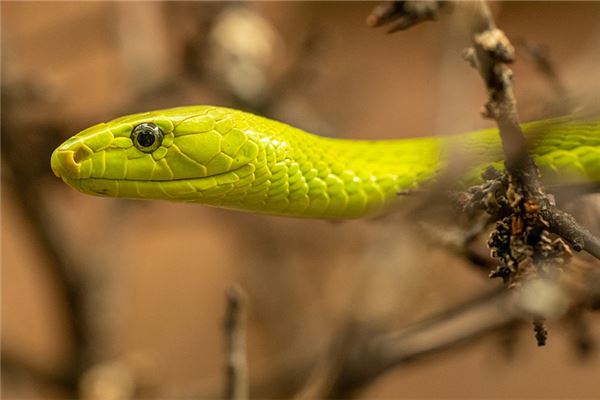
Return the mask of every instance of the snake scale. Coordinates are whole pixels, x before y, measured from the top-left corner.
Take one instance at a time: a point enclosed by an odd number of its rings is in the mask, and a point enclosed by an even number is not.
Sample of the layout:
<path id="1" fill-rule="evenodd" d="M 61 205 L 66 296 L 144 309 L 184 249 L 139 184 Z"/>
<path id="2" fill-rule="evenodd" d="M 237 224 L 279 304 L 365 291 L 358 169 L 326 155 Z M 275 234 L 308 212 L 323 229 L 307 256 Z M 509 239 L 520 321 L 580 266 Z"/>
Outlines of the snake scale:
<path id="1" fill-rule="evenodd" d="M 200 203 L 208 205 L 284 216 L 337 219 L 355 218 L 378 213 L 396 199 L 398 192 L 419 188 L 431 181 L 457 156 L 465 160 L 466 171 L 460 180 L 466 184 L 475 183 L 483 170 L 489 166 L 502 167 L 501 144 L 497 130 L 491 129 L 451 136 L 372 141 L 327 138 L 311 134 L 286 124 L 241 111 L 213 106 L 188 106 L 129 115 L 85 129 L 67 140 L 52 153 L 51 162 L 52 171 L 65 182 L 80 191 L 88 194 L 139 199 L 158 199 Z M 540 169 L 545 182 L 560 184 L 600 182 L 600 119 L 567 118 L 523 124 L 523 129 L 530 143 L 530 151 Z"/>

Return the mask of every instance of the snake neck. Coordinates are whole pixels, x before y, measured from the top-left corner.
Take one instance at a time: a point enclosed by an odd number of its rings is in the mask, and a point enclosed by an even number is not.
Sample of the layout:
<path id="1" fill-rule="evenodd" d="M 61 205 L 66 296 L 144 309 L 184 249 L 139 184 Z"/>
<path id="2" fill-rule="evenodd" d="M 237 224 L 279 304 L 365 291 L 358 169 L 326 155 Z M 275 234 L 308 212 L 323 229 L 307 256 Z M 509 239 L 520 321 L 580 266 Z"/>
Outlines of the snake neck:
<path id="1" fill-rule="evenodd" d="M 432 178 L 441 166 L 440 158 L 444 141 L 437 138 L 427 138 L 384 141 L 359 141 L 319 137 L 289 126 L 271 121 L 267 124 L 261 124 L 262 117 L 254 117 L 258 121 L 248 121 L 253 128 L 245 131 L 249 139 L 257 144 L 259 149 L 257 156 L 249 165 L 253 173 L 242 185 L 239 181 L 227 188 L 215 188 L 213 194 L 205 192 L 199 202 L 224 207 L 248 210 L 263 213 L 300 217 L 337 219 L 354 218 L 377 213 L 387 207 L 397 196 L 398 192 L 415 188 Z"/>
<path id="2" fill-rule="evenodd" d="M 259 148 L 258 156 L 249 165 L 253 172 L 245 185 L 236 185 L 226 192 L 220 191 L 212 201 L 206 197 L 201 201 L 210 204 L 265 213 L 299 217 L 339 219 L 360 217 L 380 212 L 397 199 L 400 192 L 418 188 L 435 178 L 439 171 L 451 163 L 466 173 L 460 176 L 463 184 L 472 184 L 481 181 L 481 174 L 488 167 L 503 168 L 500 138 L 495 128 L 453 136 L 377 141 L 359 141 L 319 137 L 290 126 L 254 116 L 258 120 L 250 122 L 250 126 L 261 128 L 247 131 L 250 140 L 255 141 Z M 563 182 L 600 182 L 600 134 L 597 121 L 554 120 L 527 124 L 522 126 L 531 146 L 530 150 L 547 183 L 559 185 Z"/>

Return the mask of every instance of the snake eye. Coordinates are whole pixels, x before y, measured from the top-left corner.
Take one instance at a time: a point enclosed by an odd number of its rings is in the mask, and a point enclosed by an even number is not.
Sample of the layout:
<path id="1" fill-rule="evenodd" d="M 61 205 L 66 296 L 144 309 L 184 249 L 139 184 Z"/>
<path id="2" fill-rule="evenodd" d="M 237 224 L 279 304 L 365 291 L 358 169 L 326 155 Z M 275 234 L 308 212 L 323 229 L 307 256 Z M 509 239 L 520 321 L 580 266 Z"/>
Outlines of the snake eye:
<path id="1" fill-rule="evenodd" d="M 136 148 L 143 152 L 148 153 L 153 151 L 160 147 L 163 140 L 164 134 L 160 128 L 155 123 L 141 123 L 132 129 L 131 139 Z"/>

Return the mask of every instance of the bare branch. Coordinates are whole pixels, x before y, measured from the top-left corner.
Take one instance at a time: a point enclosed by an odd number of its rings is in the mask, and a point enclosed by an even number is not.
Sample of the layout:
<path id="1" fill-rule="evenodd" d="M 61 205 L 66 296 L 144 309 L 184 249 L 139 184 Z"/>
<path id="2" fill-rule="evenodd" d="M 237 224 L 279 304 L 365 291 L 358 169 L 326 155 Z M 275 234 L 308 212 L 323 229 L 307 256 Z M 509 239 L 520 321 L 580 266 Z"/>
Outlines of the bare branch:
<path id="1" fill-rule="evenodd" d="M 374 327 L 368 327 L 350 323 L 346 325 L 346 329 L 338 334 L 331 353 L 327 358 L 329 362 L 317 369 L 314 386 L 297 398 L 345 398 L 352 397 L 358 389 L 370 383 L 377 377 L 395 367 L 417 361 L 429 355 L 465 344 L 492 332 L 503 330 L 510 326 L 517 326 L 521 320 L 514 306 L 510 312 L 511 293 L 504 291 L 493 291 L 425 320 L 395 332 L 384 332 Z"/>
<path id="2" fill-rule="evenodd" d="M 246 353 L 245 328 L 246 310 L 246 302 L 245 295 L 240 287 L 232 286 L 226 293 L 226 298 L 227 304 L 224 322 L 224 331 L 226 342 L 226 362 L 225 373 L 226 380 L 224 398 L 232 400 L 243 400 L 248 399 L 249 395 L 248 386 L 248 377 Z"/>
<path id="3" fill-rule="evenodd" d="M 490 11 L 485 1 L 476 1 L 472 6 L 471 28 L 473 48 L 466 51 L 464 56 L 478 71 L 485 83 L 489 98 L 482 113 L 485 117 L 495 119 L 498 125 L 505 155 L 506 170 L 511 174 L 518 176 L 525 174 L 537 176 L 537 170 L 528 154 L 527 142 L 519 123 L 512 83 L 512 72 L 507 64 L 514 61 L 514 49 L 504 32 L 497 28 Z"/>
<path id="4" fill-rule="evenodd" d="M 537 168 L 528 153 L 528 143 L 520 127 L 512 83 L 512 72 L 507 64 L 512 62 L 514 57 L 514 49 L 505 34 L 497 28 L 486 2 L 481 0 L 472 4 L 472 13 L 471 24 L 473 48 L 465 51 L 465 59 L 478 70 L 486 85 L 489 98 L 484 108 L 484 116 L 496 120 L 502 141 L 505 157 L 505 164 L 509 179 L 506 196 L 510 197 L 510 192 L 517 193 L 520 199 L 511 206 L 515 214 L 522 213 L 533 224 L 537 224 L 567 240 L 576 251 L 585 250 L 600 260 L 600 241 L 594 237 L 571 216 L 555 207 L 553 202 L 545 193 L 539 180 Z"/>
<path id="5" fill-rule="evenodd" d="M 544 46 L 531 40 L 519 40 L 517 43 L 518 48 L 522 50 L 525 56 L 531 59 L 538 70 L 551 87 L 559 101 L 565 100 L 568 96 L 568 91 L 565 84 L 561 79 L 551 59 L 548 49 Z"/>
<path id="6" fill-rule="evenodd" d="M 57 137 L 56 133 L 61 131 L 61 123 L 43 114 L 39 119 L 32 119 L 30 114 L 25 119 L 17 111 L 26 109 L 30 111 L 40 105 L 47 105 L 48 99 L 40 96 L 40 91 L 36 82 L 10 82 L 2 88 L 2 98 L 3 110 L 1 122 L 3 129 L 1 151 L 3 162 L 3 178 L 10 182 L 11 191 L 18 201 L 24 216 L 32 228 L 33 240 L 39 243 L 46 259 L 44 264 L 51 282 L 64 304 L 66 311 L 68 328 L 73 347 L 72 355 L 64 372 L 59 373 L 61 379 L 54 379 L 72 396 L 76 396 L 77 385 L 82 374 L 90 364 L 92 350 L 91 341 L 93 322 L 89 313 L 87 301 L 89 295 L 90 283 L 78 270 L 76 261 L 65 244 L 46 203 L 39 183 L 41 173 L 49 174 L 46 162 L 49 142 L 31 146 L 35 142 L 22 134 L 26 132 L 35 132 L 36 137 L 45 138 Z M 30 375 L 43 381 L 48 381 L 40 371 Z M 43 168 L 35 160 L 44 162 Z M 22 157 L 27 153 L 30 157 Z"/>
<path id="7" fill-rule="evenodd" d="M 600 239 L 596 237 L 588 230 L 577 223 L 573 216 L 561 210 L 554 206 L 549 206 L 540 211 L 541 215 L 548 223 L 551 230 L 559 235 L 570 243 L 575 251 L 579 251 L 584 250 L 600 260 Z"/>
<path id="8" fill-rule="evenodd" d="M 71 375 L 71 371 L 63 371 L 41 368 L 30 361 L 24 358 L 3 349 L 1 354 L 2 378 L 5 384 L 11 376 L 24 376 L 36 382 L 48 387 L 61 388 L 65 390 L 68 394 L 73 394 L 77 393 L 77 383 Z"/>

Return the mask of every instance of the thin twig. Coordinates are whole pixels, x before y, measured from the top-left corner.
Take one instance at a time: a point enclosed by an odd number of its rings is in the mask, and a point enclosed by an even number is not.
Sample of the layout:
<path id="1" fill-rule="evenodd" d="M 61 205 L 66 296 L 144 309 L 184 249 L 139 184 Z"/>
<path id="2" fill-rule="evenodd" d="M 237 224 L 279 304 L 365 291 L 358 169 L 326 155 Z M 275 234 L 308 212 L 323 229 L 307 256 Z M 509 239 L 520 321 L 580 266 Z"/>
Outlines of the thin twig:
<path id="1" fill-rule="evenodd" d="M 6 383 L 7 378 L 14 375 L 19 376 L 23 376 L 37 383 L 47 387 L 62 388 L 71 397 L 77 393 L 77 383 L 68 371 L 61 371 L 54 369 L 40 367 L 31 361 L 22 356 L 18 356 L 3 348 L 1 356 L 2 376 Z"/>
<path id="2" fill-rule="evenodd" d="M 277 397 L 292 397 L 291 391 L 310 374 L 311 385 L 303 384 L 303 392 L 295 394 L 294 398 L 349 398 L 383 374 L 396 367 L 409 365 L 444 351 L 457 349 L 493 334 L 506 334 L 523 325 L 523 319 L 531 318 L 524 299 L 540 295 L 539 288 L 529 286 L 524 289 L 527 293 L 495 289 L 396 331 L 391 332 L 373 325 L 366 326 L 349 320 L 335 336 L 327 358 L 320 364 L 304 355 L 296 359 L 281 363 L 266 376 L 251 383 L 253 393 L 263 397 L 274 397 L 273 388 L 284 388 L 277 392 Z M 588 268 L 578 271 L 569 270 L 560 292 L 569 291 L 572 286 L 577 287 L 599 281 L 597 269 Z M 587 303 L 598 299 L 597 285 L 595 291 L 579 292 L 580 298 L 568 298 L 570 308 L 576 306 L 578 302 Z M 202 392 L 202 398 L 215 397 L 215 389 Z"/>
<path id="3" fill-rule="evenodd" d="M 523 205 L 527 214 L 534 214 L 526 209 L 536 211 L 549 225 L 548 230 L 568 241 L 576 251 L 585 250 L 600 260 L 600 241 L 577 223 L 573 217 L 555 207 L 552 200 L 547 197 L 540 182 L 537 168 L 528 152 L 528 144 L 520 126 L 512 83 L 512 72 L 508 65 L 514 58 L 514 48 L 504 33 L 497 28 L 486 2 L 482 0 L 472 3 L 472 34 L 473 48 L 466 51 L 465 58 L 478 70 L 484 81 L 488 91 L 489 99 L 484 108 L 484 116 L 496 120 L 501 138 L 505 157 L 505 166 L 510 178 L 509 181 L 524 198 L 519 203 Z"/>
<path id="4" fill-rule="evenodd" d="M 575 251 L 579 251 L 584 250 L 600 260 L 600 239 L 595 236 L 588 230 L 577 223 L 573 216 L 551 205 L 546 208 L 540 210 L 541 215 L 549 224 L 551 230 L 557 233 L 571 244 Z"/>
<path id="5" fill-rule="evenodd" d="M 224 398 L 231 400 L 244 400 L 249 398 L 245 335 L 246 301 L 245 296 L 241 288 L 233 285 L 226 293 L 226 299 L 227 303 L 224 324 L 224 331 L 226 343 L 225 389 Z"/>
<path id="6" fill-rule="evenodd" d="M 79 379 L 91 361 L 91 322 L 87 307 L 87 282 L 78 271 L 75 261 L 63 242 L 63 238 L 54 227 L 54 223 L 40 187 L 39 178 L 30 159 L 46 159 L 48 149 L 39 146 L 23 149 L 23 145 L 28 145 L 33 142 L 23 137 L 23 132 L 33 132 L 44 133 L 51 137 L 60 125 L 54 120 L 45 120 L 40 122 L 22 121 L 17 112 L 19 108 L 30 107 L 40 100 L 34 96 L 21 101 L 17 93 L 23 90 L 12 85 L 3 88 L 2 95 L 3 111 L 1 124 L 3 128 L 1 152 L 4 163 L 3 178 L 10 180 L 12 192 L 17 199 L 27 221 L 31 224 L 34 241 L 39 243 L 46 259 L 44 264 L 51 280 L 67 310 L 67 319 L 69 334 L 73 343 L 72 357 L 64 371 L 58 374 L 61 378 L 55 382 L 68 391 L 71 396 L 75 396 Z M 24 88 L 35 91 L 30 83 L 24 83 Z M 30 158 L 21 156 L 26 153 L 31 154 Z M 42 377 L 40 372 L 31 376 Z"/>
<path id="7" fill-rule="evenodd" d="M 483 113 L 486 117 L 495 119 L 498 125 L 505 155 L 506 168 L 509 173 L 519 176 L 525 173 L 536 177 L 537 171 L 528 153 L 527 141 L 520 127 L 512 84 L 512 72 L 508 65 L 514 61 L 514 49 L 504 32 L 497 28 L 490 11 L 485 1 L 478 1 L 474 3 L 471 24 L 473 48 L 467 50 L 464 56 L 478 71 L 485 83 L 488 93 L 489 99 L 485 106 Z"/>
<path id="8" fill-rule="evenodd" d="M 521 317 L 515 312 L 510 312 L 511 295 L 505 291 L 494 291 L 489 293 L 398 331 L 394 332 L 383 332 L 373 327 L 368 327 L 350 323 L 346 325 L 347 329 L 337 335 L 335 344 L 332 348 L 331 363 L 321 372 L 325 377 L 317 382 L 318 387 L 310 393 L 319 395 L 311 398 L 351 398 L 360 388 L 369 384 L 376 378 L 392 368 L 419 360 L 429 355 L 468 343 L 489 333 L 505 329 L 509 326 L 517 326 Z"/>
<path id="9" fill-rule="evenodd" d="M 548 49 L 544 46 L 531 40 L 519 40 L 517 43 L 518 48 L 522 50 L 524 54 L 532 60 L 536 68 L 545 79 L 554 92 L 559 101 L 564 101 L 569 97 L 569 93 L 564 83 L 561 79 L 550 57 Z"/>
<path id="10" fill-rule="evenodd" d="M 494 289 L 441 312 L 392 332 L 371 325 L 367 327 L 355 321 L 349 320 L 341 326 L 334 338 L 326 356 L 318 360 L 303 354 L 296 358 L 280 363 L 265 376 L 256 378 L 251 384 L 252 392 L 258 397 L 292 397 L 296 399 L 319 398 L 350 398 L 362 387 L 372 382 L 375 378 L 397 366 L 419 361 L 429 355 L 452 349 L 488 335 L 494 332 L 501 332 L 520 323 L 520 316 L 512 312 L 502 312 L 509 304 L 510 292 Z M 207 398 L 215 398 L 216 389 L 207 389 L 196 397 Z M 275 395 L 272 388 L 279 388 Z M 293 393 L 300 386 L 301 391 Z"/>
<path id="11" fill-rule="evenodd" d="M 428 1 L 418 0 L 404 0 L 402 1 L 390 1 L 384 2 L 376 6 L 368 17 L 366 21 L 369 26 L 376 27 L 388 24 L 394 23 L 392 27 L 387 29 L 388 34 L 407 29 L 422 22 L 436 20 L 440 13 L 449 11 L 452 6 L 452 2 L 448 1 L 432 0 Z"/>

